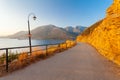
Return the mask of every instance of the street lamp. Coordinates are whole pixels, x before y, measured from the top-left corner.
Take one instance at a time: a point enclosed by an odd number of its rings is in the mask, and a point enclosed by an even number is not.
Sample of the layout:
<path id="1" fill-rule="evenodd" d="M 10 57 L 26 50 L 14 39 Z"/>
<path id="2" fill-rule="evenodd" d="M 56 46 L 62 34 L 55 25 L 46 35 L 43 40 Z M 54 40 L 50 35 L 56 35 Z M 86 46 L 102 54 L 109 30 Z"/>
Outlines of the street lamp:
<path id="1" fill-rule="evenodd" d="M 29 22 L 30 16 L 34 16 L 32 17 L 34 21 L 35 19 L 36 21 L 36 17 L 37 18 L 34 13 L 30 13 L 28 16 L 28 32 L 29 42 L 30 52 L 31 55 L 32 51 L 31 42 L 31 38 L 32 34 L 31 36 L 30 25 L 30 20 Z"/>

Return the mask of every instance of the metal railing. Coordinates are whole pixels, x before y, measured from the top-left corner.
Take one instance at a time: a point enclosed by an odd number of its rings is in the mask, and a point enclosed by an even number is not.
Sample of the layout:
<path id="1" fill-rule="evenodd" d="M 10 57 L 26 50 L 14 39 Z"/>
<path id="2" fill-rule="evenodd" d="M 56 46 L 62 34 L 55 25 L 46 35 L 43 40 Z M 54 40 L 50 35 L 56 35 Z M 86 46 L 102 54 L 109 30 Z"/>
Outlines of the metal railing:
<path id="1" fill-rule="evenodd" d="M 20 49 L 29 48 L 29 46 L 23 46 L 19 47 L 13 47 L 5 48 L 1 48 L 0 51 L 3 50 L 5 51 L 4 55 L 5 53 L 5 63 L 1 65 L 0 66 L 1 67 L 5 67 L 4 71 L 8 72 L 9 70 L 9 63 L 10 65 L 9 58 L 9 50 Z M 67 46 L 67 45 L 66 40 L 65 42 L 57 43 L 53 44 L 49 44 L 37 45 L 31 46 L 32 48 L 37 47 L 45 46 L 44 47 L 46 48 L 42 49 L 43 50 L 45 50 L 46 56 L 48 56 L 48 52 L 47 52 L 50 47 L 48 46 L 52 45 L 56 45 L 56 48 L 60 48 L 59 51 L 61 52 L 61 48 L 60 49 L 61 45 L 62 44 L 66 45 L 65 47 L 66 47 L 65 49 L 69 48 Z M 41 51 L 41 48 L 40 50 L 37 50 L 31 52 Z M 25 52 L 29 54 L 27 55 L 30 55 L 30 52 Z M 20 52 L 19 54 L 21 54 Z"/>

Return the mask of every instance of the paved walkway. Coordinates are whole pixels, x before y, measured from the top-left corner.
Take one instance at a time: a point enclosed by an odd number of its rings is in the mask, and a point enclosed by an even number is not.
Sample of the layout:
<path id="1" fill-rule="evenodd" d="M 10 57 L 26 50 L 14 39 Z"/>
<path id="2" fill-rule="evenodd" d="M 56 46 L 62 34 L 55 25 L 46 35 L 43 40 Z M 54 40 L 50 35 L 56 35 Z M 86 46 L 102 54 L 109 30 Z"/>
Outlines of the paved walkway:
<path id="1" fill-rule="evenodd" d="M 118 72 L 120 71 L 120 68 L 117 68 L 116 65 L 111 62 L 107 60 L 98 53 L 94 48 L 87 44 L 81 43 L 78 44 L 78 45 L 73 48 L 61 53 L 57 54 L 54 56 L 46 60 L 41 61 L 31 65 L 21 70 L 19 70 L 8 75 L 8 76 L 1 78 L 0 79 L 1 80 L 120 80 L 120 76 Z"/>

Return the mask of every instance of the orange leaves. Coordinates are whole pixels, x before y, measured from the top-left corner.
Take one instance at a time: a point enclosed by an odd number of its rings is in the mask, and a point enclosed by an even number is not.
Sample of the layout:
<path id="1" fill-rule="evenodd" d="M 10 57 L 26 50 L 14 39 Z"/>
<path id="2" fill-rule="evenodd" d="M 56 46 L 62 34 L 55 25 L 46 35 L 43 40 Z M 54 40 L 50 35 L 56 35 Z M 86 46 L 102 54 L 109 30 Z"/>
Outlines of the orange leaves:
<path id="1" fill-rule="evenodd" d="M 40 57 L 43 53 L 45 56 L 45 50 L 42 50 L 41 47 L 35 47 L 34 46 L 33 51 L 30 56 L 32 58 L 35 60 L 35 59 L 40 58 Z"/>
<path id="2" fill-rule="evenodd" d="M 26 53 L 21 53 L 18 57 L 18 61 L 22 61 L 28 58 L 28 54 Z"/>

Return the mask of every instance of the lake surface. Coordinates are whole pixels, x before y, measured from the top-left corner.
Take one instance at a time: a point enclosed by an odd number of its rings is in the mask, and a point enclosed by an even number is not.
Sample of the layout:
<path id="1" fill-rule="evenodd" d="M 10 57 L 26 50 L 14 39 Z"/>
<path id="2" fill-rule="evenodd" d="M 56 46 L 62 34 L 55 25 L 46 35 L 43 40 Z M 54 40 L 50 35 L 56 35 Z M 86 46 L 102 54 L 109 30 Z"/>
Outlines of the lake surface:
<path id="1" fill-rule="evenodd" d="M 29 46 L 29 41 L 28 40 L 24 40 L 12 39 L 4 38 L 0 38 L 0 49 L 3 48 L 17 47 L 28 46 Z M 65 42 L 62 40 L 32 40 L 32 46 L 35 45 L 39 45 L 52 44 Z M 17 50 L 18 53 L 25 52 L 29 52 L 29 47 L 27 48 L 13 49 L 8 50 L 11 52 L 14 52 L 14 54 Z M 45 49 L 45 46 L 40 46 L 36 47 L 38 50 L 41 49 Z M 0 50 L 0 54 L 1 56 L 4 52 L 5 54 L 5 50 Z M 34 51 L 34 48 L 33 49 Z"/>
<path id="2" fill-rule="evenodd" d="M 14 47 L 27 46 L 29 46 L 29 41 L 27 40 L 22 40 L 14 39 L 0 38 L 0 48 Z M 50 44 L 59 43 L 63 42 L 63 40 L 32 40 L 32 45 L 37 45 Z"/>

